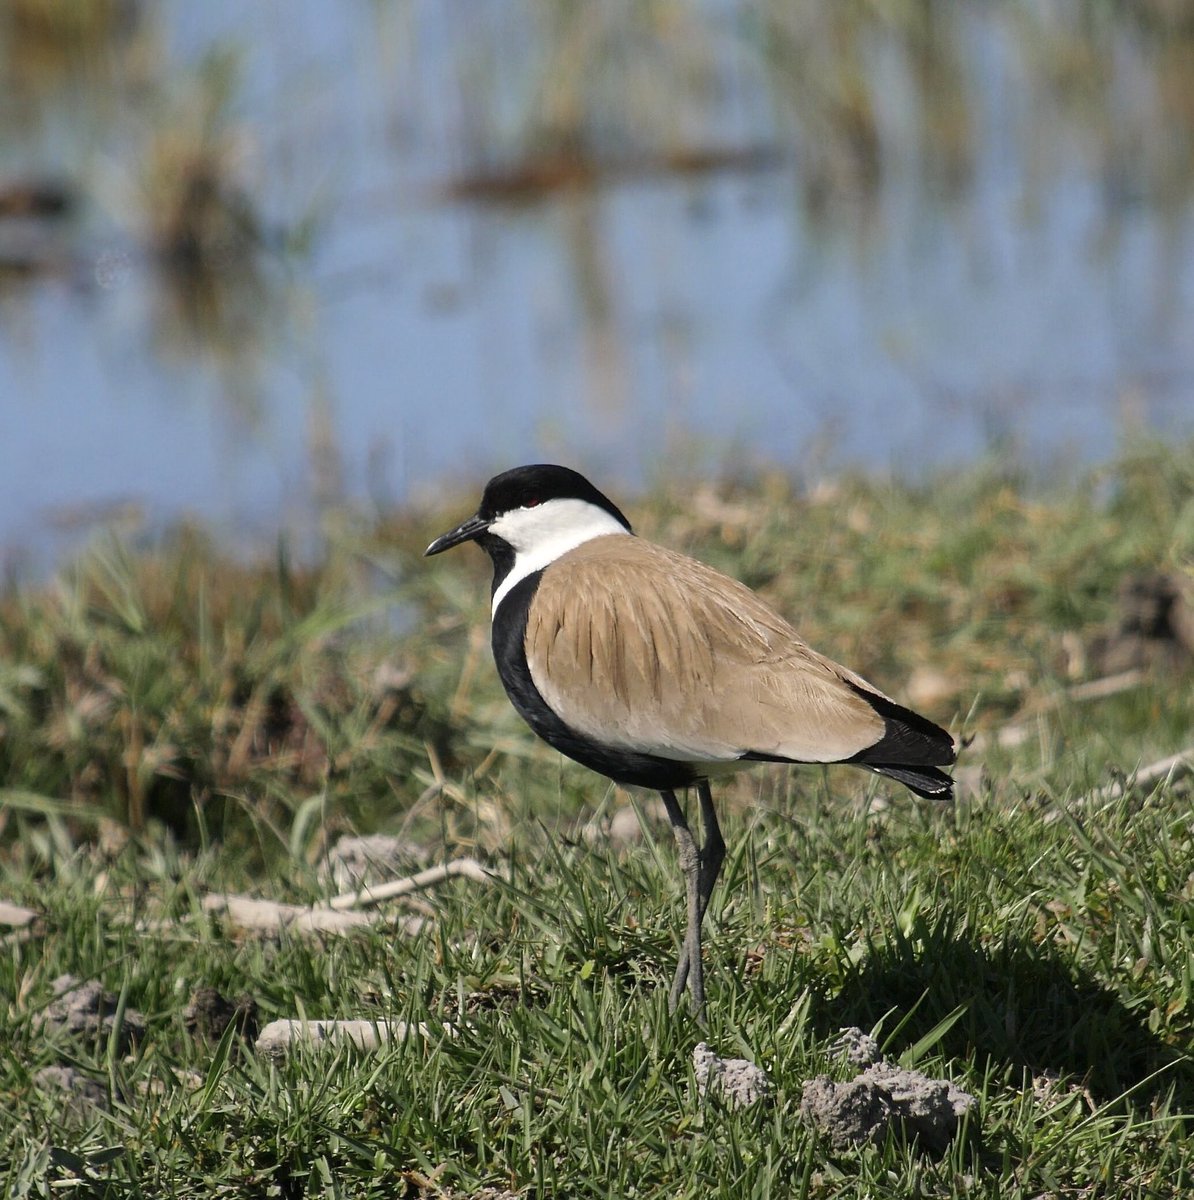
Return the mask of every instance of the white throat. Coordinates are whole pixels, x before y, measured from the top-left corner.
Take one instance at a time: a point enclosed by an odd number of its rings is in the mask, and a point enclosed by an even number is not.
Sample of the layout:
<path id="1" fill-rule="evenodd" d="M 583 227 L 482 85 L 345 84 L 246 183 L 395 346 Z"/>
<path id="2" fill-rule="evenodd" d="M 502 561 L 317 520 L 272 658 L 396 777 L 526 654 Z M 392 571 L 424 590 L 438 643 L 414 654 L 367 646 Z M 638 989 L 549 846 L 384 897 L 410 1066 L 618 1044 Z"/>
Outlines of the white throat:
<path id="1" fill-rule="evenodd" d="M 490 527 L 489 532 L 506 541 L 515 551 L 514 565 L 493 594 L 491 612 L 495 615 L 502 600 L 522 580 L 546 567 L 564 554 L 591 539 L 612 534 L 629 534 L 628 530 L 607 511 L 585 500 L 571 498 L 550 500 L 530 508 L 517 509 L 502 515 Z"/>

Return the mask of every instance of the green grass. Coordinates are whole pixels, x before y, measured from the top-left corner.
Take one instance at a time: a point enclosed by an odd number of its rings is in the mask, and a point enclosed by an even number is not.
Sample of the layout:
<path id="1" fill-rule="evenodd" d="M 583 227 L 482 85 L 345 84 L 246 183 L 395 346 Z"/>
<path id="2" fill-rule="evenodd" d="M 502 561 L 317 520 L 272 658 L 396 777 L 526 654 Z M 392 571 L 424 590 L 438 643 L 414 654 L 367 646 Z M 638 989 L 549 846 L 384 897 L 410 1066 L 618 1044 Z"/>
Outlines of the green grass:
<path id="1" fill-rule="evenodd" d="M 473 501 L 338 536 L 318 568 L 232 564 L 192 533 L 153 551 L 107 546 L 45 588 L 12 589 L 0 602 L 0 896 L 44 913 L 36 936 L 0 952 L 0 1195 L 461 1196 L 783 1196 L 1185 1197 L 1194 1187 L 1190 1124 L 1194 1103 L 1194 832 L 1183 780 L 1091 803 L 1094 788 L 1194 742 L 1194 676 L 1160 664 L 1139 687 L 1101 702 L 1063 703 L 1039 718 L 1040 736 L 1015 748 L 963 753 L 975 781 L 951 810 L 920 803 L 846 770 L 758 771 L 717 789 L 730 854 L 707 921 L 709 1034 L 665 1008 L 682 922 L 679 878 L 667 828 L 625 848 L 583 837 L 585 823 L 630 799 L 532 742 L 500 696 L 484 637 L 487 570 L 477 554 L 423 563 L 418 549 Z M 1188 570 L 1194 558 L 1194 447 L 1143 448 L 1094 476 L 1042 490 L 993 465 L 914 488 L 855 479 L 810 492 L 775 478 L 731 486 L 697 504 L 667 489 L 629 508 L 642 531 L 715 562 L 762 589 L 819 645 L 895 691 L 919 669 L 932 668 L 930 714 L 970 733 L 1039 711 L 1085 670 L 1078 653 L 1114 620 L 1118 582 L 1133 569 Z M 415 939 L 376 929 L 339 939 L 237 937 L 201 912 L 203 894 L 229 888 L 299 902 L 324 895 L 318 864 L 339 832 L 358 829 L 402 830 L 435 858 L 474 852 L 497 872 L 493 886 L 455 880 L 428 896 L 435 923 Z M 939 1158 L 900 1143 L 836 1152 L 799 1122 L 801 1082 L 815 1074 L 850 1075 L 829 1044 L 850 1024 L 876 1030 L 889 1055 L 956 1082 L 980 1099 L 961 1137 Z M 186 1030 L 182 1011 L 199 986 L 256 998 L 262 1022 L 285 1015 L 427 1021 L 431 1035 L 369 1055 L 343 1046 L 262 1062 L 234 1032 L 215 1045 Z M 61 972 L 99 981 L 147 1018 L 147 1036 L 125 1057 L 110 1038 L 45 1037 L 37 1024 Z M 694 1092 L 689 1056 L 699 1039 L 765 1066 L 777 1087 L 771 1106 L 741 1113 Z M 73 1064 L 105 1088 L 111 1111 L 72 1113 L 34 1074 L 60 1061 Z"/>

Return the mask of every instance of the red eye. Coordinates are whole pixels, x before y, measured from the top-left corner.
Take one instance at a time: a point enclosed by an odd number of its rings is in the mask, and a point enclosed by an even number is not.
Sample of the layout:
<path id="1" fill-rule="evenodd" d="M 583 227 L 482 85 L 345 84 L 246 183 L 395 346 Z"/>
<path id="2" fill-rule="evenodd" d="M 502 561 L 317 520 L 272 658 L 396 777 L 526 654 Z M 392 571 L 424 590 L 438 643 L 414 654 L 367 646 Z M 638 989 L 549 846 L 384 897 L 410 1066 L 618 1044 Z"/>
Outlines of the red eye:
<path id="1" fill-rule="evenodd" d="M 538 506 L 541 502 L 538 497 L 529 497 L 524 503 L 523 507 L 530 508 Z"/>

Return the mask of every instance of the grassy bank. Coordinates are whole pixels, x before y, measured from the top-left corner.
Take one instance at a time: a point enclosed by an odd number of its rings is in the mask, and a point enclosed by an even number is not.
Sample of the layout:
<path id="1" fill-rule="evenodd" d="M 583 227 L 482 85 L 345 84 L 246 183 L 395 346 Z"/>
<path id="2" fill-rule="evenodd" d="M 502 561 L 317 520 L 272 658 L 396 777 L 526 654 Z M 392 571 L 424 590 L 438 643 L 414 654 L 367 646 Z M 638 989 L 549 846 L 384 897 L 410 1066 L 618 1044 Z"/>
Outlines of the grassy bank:
<path id="1" fill-rule="evenodd" d="M 807 489 L 777 477 L 697 491 L 663 489 L 628 508 L 640 532 L 709 560 L 765 592 L 819 646 L 976 742 L 962 754 L 964 786 L 956 810 L 931 809 L 846 770 L 757 771 L 719 789 L 730 859 L 709 920 L 710 1043 L 765 1065 L 778 1090 L 767 1110 L 737 1113 L 694 1094 L 688 1057 L 700 1031 L 665 1008 L 682 907 L 670 838 L 642 797 L 642 823 L 657 837 L 608 836 L 608 820 L 631 799 L 533 742 L 505 703 L 487 654 L 487 568 L 477 553 L 424 563 L 420 549 L 476 499 L 333 536 L 320 566 L 232 563 L 193 532 L 151 551 L 107 545 L 45 587 L 12 591 L 0 600 L 1 898 L 42 914 L 30 937 L 9 939 L 0 962 L 0 1176 L 9 1194 L 124 1195 L 472 1195 L 484 1186 L 531 1195 L 783 1195 L 1184 1196 L 1194 1184 L 1184 1116 L 1194 1105 L 1194 893 L 1189 789 L 1179 778 L 1117 793 L 1106 785 L 1194 742 L 1194 676 L 1177 640 L 1142 619 L 1165 580 L 1187 579 L 1194 557 L 1194 447 L 1141 449 L 1091 476 L 1044 489 L 995 464 L 914 486 L 845 479 Z M 496 871 L 493 885 L 456 880 L 420 902 L 431 922 L 417 935 L 373 928 L 342 938 L 236 936 L 202 909 L 203 895 L 226 888 L 304 904 L 329 893 L 321 864 L 342 832 L 399 832 L 413 864 L 472 853 Z M 845 1152 L 818 1141 L 797 1116 L 802 1081 L 819 1072 L 850 1074 L 828 1049 L 837 1029 L 876 1028 L 887 1049 L 979 1097 L 967 1130 L 941 1158 L 896 1143 Z M 299 1014 L 427 1022 L 427 1036 L 371 1055 L 345 1048 L 264 1064 L 232 1032 L 216 1044 L 184 1014 L 202 987 L 254 1000 L 261 1021 Z M 47 1035 L 39 1023 L 60 973 L 97 980 L 147 1022 L 131 1052 L 114 1036 Z M 38 1070 L 67 1061 L 101 1086 L 108 1108 L 66 1107 Z M 1110 675 L 1124 686 L 1101 700 L 1073 688 Z"/>

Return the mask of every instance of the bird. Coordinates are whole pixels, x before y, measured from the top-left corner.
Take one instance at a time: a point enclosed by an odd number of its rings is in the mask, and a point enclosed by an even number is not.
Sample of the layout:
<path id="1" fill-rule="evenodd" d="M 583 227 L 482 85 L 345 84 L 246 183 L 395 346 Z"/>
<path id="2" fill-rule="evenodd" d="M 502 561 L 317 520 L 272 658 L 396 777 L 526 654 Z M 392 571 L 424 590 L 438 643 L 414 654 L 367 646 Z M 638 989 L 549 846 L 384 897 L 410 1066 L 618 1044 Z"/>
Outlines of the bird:
<path id="1" fill-rule="evenodd" d="M 486 483 L 477 511 L 426 547 L 429 557 L 471 540 L 492 560 L 491 643 L 497 672 L 511 703 L 534 732 L 561 753 L 617 783 L 659 791 L 671 826 L 685 883 L 687 926 L 668 1000 L 674 1014 L 687 987 L 696 1022 L 707 1026 L 701 928 L 726 852 L 709 785 L 715 777 L 763 763 L 848 764 L 891 778 L 923 798 L 951 799 L 955 742 L 946 730 L 899 703 L 857 674 L 812 649 L 782 616 L 744 584 L 690 557 L 635 535 L 624 513 L 583 475 L 563 465 L 531 464 L 504 471 Z M 704 840 L 698 845 L 676 793 L 696 788 Z"/>

